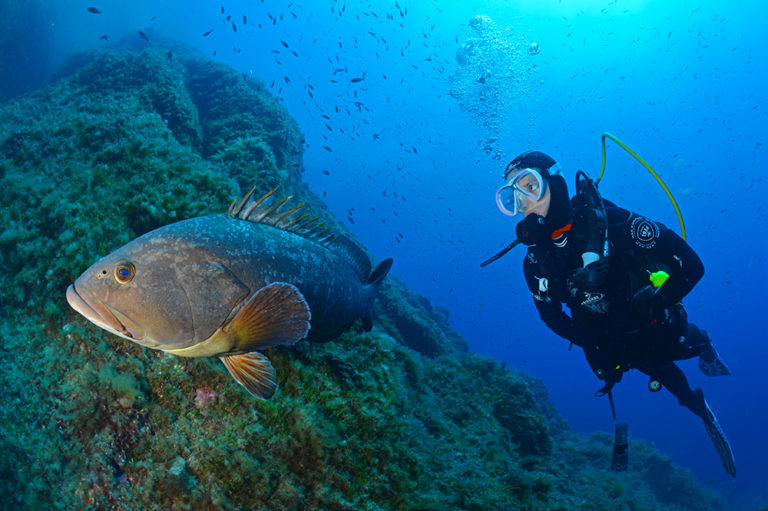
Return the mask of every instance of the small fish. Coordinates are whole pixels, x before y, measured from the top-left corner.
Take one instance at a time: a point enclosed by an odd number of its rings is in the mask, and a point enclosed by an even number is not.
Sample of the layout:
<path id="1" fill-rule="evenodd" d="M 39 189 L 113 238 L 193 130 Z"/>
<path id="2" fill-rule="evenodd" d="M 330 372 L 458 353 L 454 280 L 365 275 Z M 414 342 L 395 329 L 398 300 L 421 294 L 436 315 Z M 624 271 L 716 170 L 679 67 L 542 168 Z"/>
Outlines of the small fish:
<path id="1" fill-rule="evenodd" d="M 204 33 L 203 34 L 202 36 L 205 37 L 209 36 L 213 31 L 214 30 L 213 28 Z"/>
<path id="2" fill-rule="evenodd" d="M 257 398 L 268 399 L 277 389 L 276 373 L 268 358 L 260 352 L 272 346 L 295 344 L 300 338 L 322 343 L 334 339 L 361 317 L 364 330 L 371 330 L 373 304 L 379 287 L 391 268 L 392 259 L 386 259 L 373 270 L 367 255 L 347 237 L 331 235 L 317 224 L 317 218 L 299 213 L 303 205 L 284 211 L 279 208 L 288 200 L 274 201 L 269 199 L 274 190 L 257 201 L 249 192 L 241 201 L 232 204 L 227 213 L 193 218 L 173 223 L 142 235 L 94 263 L 67 288 L 66 297 L 72 308 L 94 324 L 111 333 L 146 347 L 185 357 L 219 357 L 233 378 Z"/>
<path id="3" fill-rule="evenodd" d="M 323 145 L 322 148 L 329 152 L 332 152 L 333 151 L 332 148 L 331 148 L 327 146 Z"/>
<path id="4" fill-rule="evenodd" d="M 100 40 L 105 40 L 103 41 L 109 42 L 109 39 L 107 35 L 106 34 L 99 37 Z"/>
<path id="5" fill-rule="evenodd" d="M 94 14 L 100 14 L 103 12 L 97 8 L 93 7 L 89 7 L 88 6 L 87 11 Z"/>
<path id="6" fill-rule="evenodd" d="M 147 35 L 140 30 L 139 29 L 138 33 L 143 40 L 148 41 L 149 41 L 149 38 L 146 36 Z"/>
<path id="7" fill-rule="evenodd" d="M 233 21 L 232 23 L 232 27 L 234 32 L 237 32 L 237 28 L 235 23 Z"/>
<path id="8" fill-rule="evenodd" d="M 363 72 L 362 76 L 353 78 L 349 81 L 352 83 L 357 83 L 362 81 L 366 78 L 365 77 L 366 72 Z"/>

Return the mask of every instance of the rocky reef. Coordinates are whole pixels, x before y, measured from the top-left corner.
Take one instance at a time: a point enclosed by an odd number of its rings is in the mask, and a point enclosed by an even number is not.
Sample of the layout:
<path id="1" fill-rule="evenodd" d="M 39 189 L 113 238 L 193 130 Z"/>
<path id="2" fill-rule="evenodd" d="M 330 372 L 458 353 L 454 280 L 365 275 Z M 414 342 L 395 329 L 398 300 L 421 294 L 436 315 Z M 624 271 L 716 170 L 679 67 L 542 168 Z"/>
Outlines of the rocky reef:
<path id="1" fill-rule="evenodd" d="M 0 106 L 0 191 L 3 225 L 0 235 L 0 366 L 5 386 L 0 398 L 0 505 L 4 509 L 335 509 L 465 509 L 716 510 L 725 508 L 724 498 L 699 486 L 690 474 L 643 441 L 632 441 L 629 471 L 610 472 L 611 438 L 606 433 L 585 437 L 573 434 L 548 400 L 543 384 L 535 379 L 468 352 L 465 341 L 449 327 L 446 312 L 411 292 L 397 278 L 388 278 L 379 294 L 373 331 L 365 332 L 357 325 L 332 343 L 271 349 L 268 353 L 279 375 L 279 392 L 269 401 L 257 401 L 233 381 L 218 360 L 181 358 L 136 346 L 98 329 L 73 312 L 65 301 L 64 290 L 92 261 L 140 234 L 179 219 L 220 211 L 252 185 L 261 193 L 275 187 L 308 203 L 340 232 L 345 229 L 301 181 L 303 139 L 297 123 L 260 82 L 182 48 L 127 49 L 82 56 L 65 68 L 54 85 Z"/>

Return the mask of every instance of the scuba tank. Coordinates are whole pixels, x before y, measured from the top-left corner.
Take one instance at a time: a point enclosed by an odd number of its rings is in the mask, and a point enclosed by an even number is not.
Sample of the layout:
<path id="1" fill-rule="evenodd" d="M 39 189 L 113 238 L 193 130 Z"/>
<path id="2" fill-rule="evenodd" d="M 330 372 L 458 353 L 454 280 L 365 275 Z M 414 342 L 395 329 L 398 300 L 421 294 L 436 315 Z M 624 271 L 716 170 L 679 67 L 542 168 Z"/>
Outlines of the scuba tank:
<path id="1" fill-rule="evenodd" d="M 577 213 L 586 225 L 586 230 L 589 234 L 582 258 L 587 254 L 594 254 L 591 261 L 585 261 L 585 266 L 591 262 L 601 257 L 607 257 L 609 253 L 608 228 L 607 216 L 602 199 L 597 188 L 597 183 L 589 178 L 582 170 L 576 172 L 576 187 L 579 206 Z"/>

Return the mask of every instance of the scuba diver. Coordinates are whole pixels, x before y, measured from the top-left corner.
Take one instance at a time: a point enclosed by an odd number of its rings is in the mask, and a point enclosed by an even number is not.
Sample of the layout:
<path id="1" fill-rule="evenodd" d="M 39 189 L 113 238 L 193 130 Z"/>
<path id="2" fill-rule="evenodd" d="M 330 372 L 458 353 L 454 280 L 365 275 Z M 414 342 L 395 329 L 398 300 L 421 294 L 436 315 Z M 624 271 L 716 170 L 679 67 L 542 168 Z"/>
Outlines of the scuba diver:
<path id="1" fill-rule="evenodd" d="M 727 472 L 735 477 L 734 458 L 727 438 L 700 389 L 692 390 L 684 374 L 674 361 L 699 357 L 699 367 L 706 376 L 730 375 L 729 371 L 713 346 L 706 332 L 689 322 L 681 301 L 702 277 L 704 270 L 701 260 L 682 238 L 662 224 L 619 207 L 600 197 L 595 183 L 579 170 L 577 174 L 577 193 L 571 200 L 565 181 L 555 160 L 542 152 L 528 151 L 509 162 L 504 173 L 505 185 L 496 192 L 497 207 L 507 216 L 523 215 L 516 228 L 517 240 L 485 265 L 501 256 L 519 241 L 529 247 L 523 265 L 525 278 L 541 318 L 553 332 L 583 349 L 587 360 L 594 372 L 605 384 L 595 395 L 608 394 L 613 408 L 611 388 L 622 379 L 623 373 L 633 368 L 649 376 L 649 390 L 656 392 L 665 386 L 686 407 L 701 418 Z M 562 304 L 568 305 L 570 316 L 563 309 Z"/>

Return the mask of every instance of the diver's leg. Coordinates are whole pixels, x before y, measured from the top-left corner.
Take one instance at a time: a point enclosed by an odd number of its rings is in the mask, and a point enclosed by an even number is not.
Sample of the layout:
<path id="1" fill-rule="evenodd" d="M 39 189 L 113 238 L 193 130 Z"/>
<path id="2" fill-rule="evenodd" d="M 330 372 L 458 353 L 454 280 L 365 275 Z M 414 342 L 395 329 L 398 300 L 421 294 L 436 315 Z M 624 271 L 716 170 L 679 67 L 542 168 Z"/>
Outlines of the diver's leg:
<path id="1" fill-rule="evenodd" d="M 695 394 L 690 387 L 686 377 L 682 370 L 672 362 L 662 363 L 651 366 L 637 366 L 638 369 L 652 378 L 658 381 L 672 393 L 678 400 L 679 404 L 685 406 L 702 419 L 706 417 L 706 409 L 703 402 L 703 396 L 701 402 L 695 398 Z"/>
<path id="2" fill-rule="evenodd" d="M 706 375 L 711 377 L 731 374 L 729 370 L 715 349 L 706 331 L 699 328 L 694 324 L 688 322 L 686 336 L 688 344 L 698 349 L 699 355 L 699 369 Z"/>
<path id="3" fill-rule="evenodd" d="M 730 475 L 735 476 L 735 465 L 732 450 L 723 430 L 705 399 L 701 389 L 692 390 L 682 370 L 671 362 L 664 364 L 656 365 L 652 367 L 638 367 L 639 370 L 647 374 L 652 378 L 662 383 L 678 400 L 681 405 L 685 406 L 702 419 L 706 430 L 717 450 L 725 469 Z"/>

